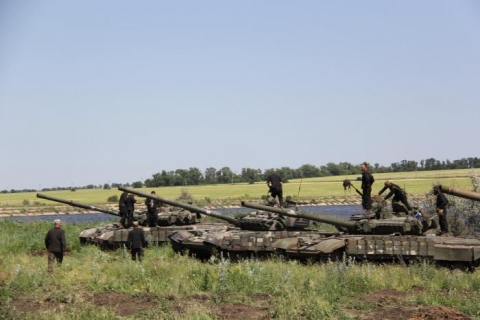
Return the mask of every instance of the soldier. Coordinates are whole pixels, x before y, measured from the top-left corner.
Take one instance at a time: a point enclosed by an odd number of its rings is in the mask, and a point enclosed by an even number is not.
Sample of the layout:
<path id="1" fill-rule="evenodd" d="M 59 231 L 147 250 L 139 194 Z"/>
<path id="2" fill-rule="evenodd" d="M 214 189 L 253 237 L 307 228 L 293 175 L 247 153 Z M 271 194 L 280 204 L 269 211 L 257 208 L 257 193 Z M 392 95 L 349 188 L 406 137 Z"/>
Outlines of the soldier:
<path id="1" fill-rule="evenodd" d="M 371 196 L 372 185 L 375 181 L 373 176 L 369 171 L 368 165 L 365 162 L 361 164 L 362 178 L 362 186 L 361 184 L 362 192 L 362 205 L 363 209 L 367 212 L 371 211 L 372 207 L 372 203 Z"/>
<path id="2" fill-rule="evenodd" d="M 57 219 L 54 222 L 54 227 L 49 230 L 46 235 L 45 240 L 45 245 L 48 252 L 48 273 L 53 274 L 53 265 L 55 260 L 57 261 L 57 265 L 60 267 L 63 261 L 64 253 L 66 250 L 66 239 L 64 230 L 61 229 L 62 223 L 61 225 L 61 220 Z"/>
<path id="3" fill-rule="evenodd" d="M 148 226 L 153 227 L 157 226 L 158 220 L 157 207 L 158 209 L 159 204 L 157 200 L 146 198 L 145 203 L 147 207 L 147 214 Z M 155 191 L 151 191 L 152 196 L 153 195 L 157 195 Z"/>
<path id="4" fill-rule="evenodd" d="M 133 224 L 133 229 L 129 231 L 128 235 L 128 239 L 127 241 L 130 249 L 132 260 L 132 261 L 136 261 L 136 260 L 138 256 L 138 261 L 141 262 L 143 257 L 143 249 L 147 244 L 143 230 L 143 228 L 139 227 L 139 225 L 138 221 L 134 221 Z"/>
<path id="5" fill-rule="evenodd" d="M 278 196 L 279 202 L 280 207 L 283 207 L 283 183 L 281 177 L 277 175 L 274 171 L 270 171 L 269 175 L 268 175 L 266 183 L 269 188 L 269 191 L 271 195 L 274 199 Z"/>
<path id="6" fill-rule="evenodd" d="M 402 188 L 388 180 L 384 182 L 384 187 L 379 191 L 378 195 L 380 195 L 389 188 L 390 192 L 383 198 L 386 200 L 390 198 L 393 194 L 392 205 L 392 207 L 394 202 L 399 202 L 403 204 L 409 212 L 410 211 L 413 210 L 412 209 L 407 200 L 406 194 L 404 190 Z"/>
<path id="7" fill-rule="evenodd" d="M 127 198 L 126 201 L 127 216 L 126 223 L 126 227 L 128 228 L 132 227 L 133 223 L 134 212 L 135 210 L 135 205 L 137 202 L 133 194 L 129 193 Z"/>
<path id="8" fill-rule="evenodd" d="M 119 209 L 121 217 L 120 224 L 124 227 L 125 227 L 125 223 L 127 216 L 128 213 L 127 212 L 126 201 L 127 203 L 128 194 L 127 192 L 123 192 L 120 197 L 119 202 Z"/>
<path id="9" fill-rule="evenodd" d="M 439 218 L 440 231 L 437 235 L 444 236 L 448 236 L 448 231 L 447 214 L 447 210 L 448 200 L 445 195 L 441 192 L 441 190 L 439 186 L 435 186 L 433 190 L 434 195 L 436 195 L 436 212 Z"/>

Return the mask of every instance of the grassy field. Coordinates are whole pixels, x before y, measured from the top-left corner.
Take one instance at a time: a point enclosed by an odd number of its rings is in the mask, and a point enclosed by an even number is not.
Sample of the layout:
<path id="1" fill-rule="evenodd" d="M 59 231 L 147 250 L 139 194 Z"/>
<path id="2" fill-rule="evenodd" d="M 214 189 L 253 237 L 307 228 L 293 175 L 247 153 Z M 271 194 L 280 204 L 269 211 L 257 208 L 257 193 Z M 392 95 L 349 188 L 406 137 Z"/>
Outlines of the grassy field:
<path id="1" fill-rule="evenodd" d="M 53 277 L 46 272 L 47 259 L 42 240 L 52 223 L 40 222 L 26 223 L 0 220 L 1 235 L 0 240 L 0 319 L 73 319 L 77 320 L 106 319 L 180 319 L 194 320 L 227 319 L 383 319 L 480 319 L 480 273 L 464 273 L 436 267 L 427 263 L 417 263 L 407 268 L 400 265 L 379 265 L 349 261 L 322 264 L 305 264 L 273 258 L 264 261 L 248 259 L 235 263 L 223 259 L 215 263 L 203 263 L 187 256 L 177 255 L 167 246 L 147 248 L 143 263 L 133 263 L 126 250 L 104 252 L 93 246 L 81 247 L 76 237 L 85 225 L 68 224 L 64 226 L 67 236 L 68 252 L 61 268 L 56 268 Z"/>
<path id="2" fill-rule="evenodd" d="M 53 276 L 46 273 L 47 261 L 44 240 L 47 230 L 52 227 L 51 222 L 21 222 L 0 218 L 0 319 L 65 319 L 69 320 L 114 319 L 185 319 L 189 320 L 300 319 L 480 319 L 480 272 L 468 273 L 437 267 L 427 262 L 416 262 L 405 268 L 399 264 L 384 265 L 358 262 L 353 260 L 325 264 L 309 263 L 303 264 L 274 257 L 264 260 L 253 258 L 233 263 L 227 259 L 203 262 L 187 256 L 175 254 L 169 245 L 147 248 L 143 263 L 133 263 L 126 248 L 113 251 L 102 251 L 95 246 L 80 247 L 78 236 L 82 230 L 95 224 L 67 223 L 63 226 L 67 236 L 67 252 L 62 268 L 56 268 Z M 470 170 L 375 175 L 374 194 L 387 178 L 404 187 L 411 193 L 425 194 L 436 183 L 471 189 Z M 159 188 L 155 189 L 160 196 L 175 199 L 185 190 L 198 201 L 209 199 L 229 199 L 237 203 L 240 199 L 258 198 L 267 193 L 265 183 L 189 187 Z M 345 197 L 341 182 L 346 178 L 354 181 L 357 176 L 294 180 L 285 185 L 285 195 L 297 195 L 301 182 L 300 198 L 307 199 L 334 196 Z M 98 190 L 88 190 L 48 192 L 52 196 L 93 204 L 105 204 L 108 197 L 121 194 L 118 190 Z M 34 193 L 0 194 L 1 209 L 13 204 L 28 212 L 34 207 L 51 206 L 46 200 L 36 198 Z M 359 188 L 360 182 L 353 182 Z"/>
<path id="3" fill-rule="evenodd" d="M 422 195 L 430 191 L 433 185 L 438 183 L 470 190 L 472 185 L 470 178 L 472 172 L 469 168 L 459 170 L 425 171 L 416 172 L 375 174 L 376 181 L 373 186 L 373 194 L 377 193 L 382 187 L 385 180 L 390 180 L 399 185 L 412 195 L 418 194 Z M 234 184 L 220 185 L 143 188 L 143 192 L 149 192 L 154 189 L 159 196 L 171 199 L 177 199 L 183 191 L 187 191 L 197 202 L 204 203 L 217 200 L 226 200 L 237 203 L 241 200 L 258 199 L 263 195 L 267 195 L 267 188 L 264 182 L 252 184 Z M 342 181 L 349 178 L 359 190 L 361 182 L 355 180 L 357 176 L 343 176 L 301 179 L 291 180 L 284 185 L 284 196 L 290 195 L 300 200 L 309 201 L 326 197 L 345 197 L 345 192 L 342 186 Z M 64 191 L 57 191 L 45 192 L 45 194 L 60 198 L 91 204 L 106 204 L 108 198 L 114 195 L 120 196 L 121 192 L 115 189 L 108 190 L 98 189 L 88 189 L 90 190 Z M 0 207 L 23 206 L 27 203 L 31 206 L 40 205 L 53 205 L 50 201 L 37 198 L 35 193 L 14 193 L 12 194 L 0 194 Z M 347 192 L 348 195 L 356 195 L 353 189 Z"/>

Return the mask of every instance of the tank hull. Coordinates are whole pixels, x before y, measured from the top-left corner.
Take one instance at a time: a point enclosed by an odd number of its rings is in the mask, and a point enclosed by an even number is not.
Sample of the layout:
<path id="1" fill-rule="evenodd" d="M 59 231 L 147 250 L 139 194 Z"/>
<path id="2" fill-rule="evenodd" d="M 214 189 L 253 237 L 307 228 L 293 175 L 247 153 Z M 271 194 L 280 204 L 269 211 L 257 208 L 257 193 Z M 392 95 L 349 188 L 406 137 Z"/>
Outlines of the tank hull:
<path id="1" fill-rule="evenodd" d="M 228 227 L 222 223 L 213 223 L 209 224 L 200 223 L 194 225 L 172 226 L 164 227 L 160 226 L 152 227 L 142 227 L 147 242 L 149 246 L 163 245 L 172 243 L 169 236 L 179 231 L 183 231 L 192 236 L 200 236 L 207 232 L 215 230 L 224 230 Z M 118 229 L 107 230 L 92 239 L 91 242 L 103 249 L 114 250 L 123 247 L 128 247 L 128 234 L 133 228 L 126 229 L 124 228 L 116 228 Z"/>
<path id="2" fill-rule="evenodd" d="M 395 235 L 343 235 L 327 239 L 312 237 L 306 237 L 293 239 L 289 242 L 276 241 L 273 245 L 277 253 L 289 258 L 303 260 L 313 259 L 321 262 L 333 257 L 342 258 L 351 258 L 361 261 L 370 261 L 387 262 L 398 261 L 405 263 L 416 260 L 428 260 L 443 265 L 451 265 L 462 264 L 468 267 L 477 267 L 480 263 L 480 240 L 467 238 L 427 236 Z"/>
<path id="3" fill-rule="evenodd" d="M 181 248 L 183 252 L 188 252 L 189 255 L 204 259 L 208 259 L 213 256 L 223 255 L 224 257 L 235 258 L 248 258 L 253 256 L 260 257 L 275 254 L 276 248 L 272 245 L 276 242 L 283 239 L 296 239 L 299 237 L 309 237 L 325 238 L 340 234 L 337 232 L 303 231 L 252 231 L 236 229 L 232 230 L 216 230 L 211 232 L 207 232 L 200 236 L 188 235 L 182 232 L 178 232 L 168 236 L 177 248 Z"/>

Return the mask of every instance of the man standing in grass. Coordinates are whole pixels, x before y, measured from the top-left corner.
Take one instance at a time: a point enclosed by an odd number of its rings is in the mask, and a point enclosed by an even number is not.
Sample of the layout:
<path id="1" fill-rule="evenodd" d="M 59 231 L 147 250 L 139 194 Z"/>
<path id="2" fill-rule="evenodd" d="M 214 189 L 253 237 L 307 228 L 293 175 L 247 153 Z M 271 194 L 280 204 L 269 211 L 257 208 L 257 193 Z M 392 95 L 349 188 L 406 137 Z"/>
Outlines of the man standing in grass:
<path id="1" fill-rule="evenodd" d="M 48 273 L 53 274 L 53 268 L 54 260 L 56 260 L 59 267 L 63 261 L 64 252 L 66 251 L 66 239 L 64 230 L 61 229 L 62 223 L 61 225 L 61 220 L 57 219 L 54 222 L 54 227 L 47 232 L 45 239 L 45 245 L 48 252 Z"/>
<path id="2" fill-rule="evenodd" d="M 361 185 L 363 197 L 362 195 L 362 205 L 363 209 L 367 212 L 371 211 L 372 207 L 372 201 L 371 197 L 372 185 L 375 181 L 373 176 L 369 171 L 368 165 L 365 162 L 361 164 L 362 178 L 362 185 Z"/>
<path id="3" fill-rule="evenodd" d="M 279 202 L 280 207 L 283 207 L 283 189 L 282 185 L 283 183 L 281 177 L 278 175 L 272 170 L 269 174 L 267 178 L 267 184 L 269 187 L 269 191 L 274 199 L 278 196 Z"/>
<path id="4" fill-rule="evenodd" d="M 133 224 L 133 229 L 129 231 L 127 244 L 128 243 L 130 249 L 131 255 L 133 261 L 137 261 L 136 260 L 138 256 L 138 261 L 141 262 L 143 257 L 143 249 L 146 245 L 147 244 L 143 230 L 143 228 L 139 227 L 139 225 L 138 221 L 134 221 Z"/>

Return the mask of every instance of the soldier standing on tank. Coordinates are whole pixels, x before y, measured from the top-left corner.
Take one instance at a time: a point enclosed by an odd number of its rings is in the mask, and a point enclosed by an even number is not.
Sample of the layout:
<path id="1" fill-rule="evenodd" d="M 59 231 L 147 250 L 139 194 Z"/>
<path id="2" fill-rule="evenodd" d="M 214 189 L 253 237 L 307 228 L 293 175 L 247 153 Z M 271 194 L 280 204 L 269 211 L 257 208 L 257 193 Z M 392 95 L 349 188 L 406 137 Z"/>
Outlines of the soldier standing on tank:
<path id="1" fill-rule="evenodd" d="M 362 192 L 362 205 L 363 209 L 367 212 L 371 211 L 372 207 L 372 202 L 371 195 L 372 185 L 375 181 L 373 176 L 369 171 L 368 165 L 365 162 L 361 164 L 362 178 L 362 186 L 361 184 Z"/>
<path id="2" fill-rule="evenodd" d="M 136 200 L 134 196 L 134 195 L 129 193 L 125 202 L 126 204 L 127 215 L 126 228 L 128 228 L 132 227 L 133 223 L 134 212 Z"/>
<path id="3" fill-rule="evenodd" d="M 433 190 L 434 195 L 436 195 L 436 212 L 439 218 L 440 231 L 437 235 L 444 236 L 448 236 L 447 212 L 448 199 L 446 198 L 445 194 L 441 192 L 441 190 L 439 186 L 435 186 Z"/>
<path id="4" fill-rule="evenodd" d="M 145 203 L 147 207 L 147 212 L 148 226 L 153 227 L 157 226 L 158 220 L 158 216 L 157 211 L 159 204 L 157 200 L 146 198 Z M 152 196 L 153 195 L 157 195 L 155 191 L 151 191 Z"/>
<path id="5" fill-rule="evenodd" d="M 120 197 L 119 202 L 119 211 L 121 216 L 120 225 L 121 223 L 122 227 L 126 227 L 125 222 L 126 222 L 127 214 L 127 209 L 126 205 L 128 194 L 127 192 L 123 192 Z"/>
<path id="6" fill-rule="evenodd" d="M 275 171 L 270 171 L 270 172 L 267 178 L 266 182 L 269 188 L 269 191 L 271 195 L 274 199 L 278 196 L 279 202 L 280 207 L 283 207 L 283 183 L 281 177 L 274 172 Z"/>
<path id="7" fill-rule="evenodd" d="M 133 223 L 133 229 L 129 231 L 127 243 L 128 243 L 130 249 L 132 261 L 136 261 L 137 257 L 139 262 L 141 262 L 143 257 L 143 249 L 147 244 L 144 233 L 143 228 L 139 226 L 138 220 Z"/>
<path id="8" fill-rule="evenodd" d="M 57 261 L 57 265 L 61 266 L 66 248 L 66 239 L 64 230 L 61 229 L 61 220 L 57 219 L 54 222 L 54 227 L 49 230 L 46 235 L 45 240 L 45 245 L 48 252 L 48 267 L 47 271 L 51 274 L 53 273 L 53 265 L 55 260 Z"/>
<path id="9" fill-rule="evenodd" d="M 407 209 L 407 210 L 411 211 L 412 209 L 407 200 L 406 194 L 404 190 L 402 188 L 388 180 L 384 182 L 384 187 L 379 191 L 378 195 L 380 195 L 389 188 L 390 192 L 383 198 L 386 200 L 390 198 L 393 194 L 393 196 L 392 202 L 400 202 L 404 204 Z"/>

